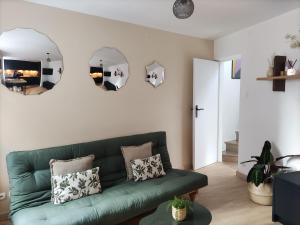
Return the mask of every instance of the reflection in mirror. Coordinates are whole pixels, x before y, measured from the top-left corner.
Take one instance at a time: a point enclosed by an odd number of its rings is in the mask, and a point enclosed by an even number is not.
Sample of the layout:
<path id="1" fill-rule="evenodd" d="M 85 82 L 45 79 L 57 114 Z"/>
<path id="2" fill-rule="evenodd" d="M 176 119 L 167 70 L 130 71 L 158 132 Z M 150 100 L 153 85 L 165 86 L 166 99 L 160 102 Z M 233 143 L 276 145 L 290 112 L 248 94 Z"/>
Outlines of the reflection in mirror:
<path id="1" fill-rule="evenodd" d="M 94 81 L 96 85 L 108 90 L 116 91 L 125 85 L 127 80 L 129 76 L 129 68 L 127 60 L 125 56 L 121 52 L 114 48 L 104 47 L 94 53 L 89 63 L 90 69 L 90 76 Z"/>
<path id="2" fill-rule="evenodd" d="M 47 36 L 32 29 L 24 29 L 19 28 L 2 33 L 0 37 L 0 55 L 1 61 L 0 65 L 1 83 L 10 90 L 25 95 L 41 94 L 51 89 L 60 81 L 63 69 L 63 58 L 56 44 L 47 37 Z"/>
<path id="3" fill-rule="evenodd" d="M 151 86 L 157 87 L 161 84 L 163 83 L 165 74 L 165 69 L 161 65 L 156 62 L 155 62 L 147 66 L 146 67 L 146 81 L 153 85 Z"/>

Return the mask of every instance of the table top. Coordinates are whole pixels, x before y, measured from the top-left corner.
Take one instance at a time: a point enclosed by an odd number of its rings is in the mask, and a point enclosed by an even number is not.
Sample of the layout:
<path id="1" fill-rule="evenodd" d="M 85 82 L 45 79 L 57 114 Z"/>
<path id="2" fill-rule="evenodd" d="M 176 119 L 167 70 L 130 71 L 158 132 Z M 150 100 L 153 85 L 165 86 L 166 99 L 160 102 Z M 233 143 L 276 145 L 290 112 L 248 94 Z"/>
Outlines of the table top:
<path id="1" fill-rule="evenodd" d="M 169 203 L 170 202 L 165 202 L 160 205 L 154 213 L 150 215 L 145 217 L 140 221 L 140 225 L 193 225 L 209 225 L 212 219 L 212 216 L 209 210 L 197 203 L 192 203 L 192 209 L 191 213 L 190 211 L 185 221 L 180 222 L 176 222 L 172 217 L 171 209 L 168 207 Z"/>

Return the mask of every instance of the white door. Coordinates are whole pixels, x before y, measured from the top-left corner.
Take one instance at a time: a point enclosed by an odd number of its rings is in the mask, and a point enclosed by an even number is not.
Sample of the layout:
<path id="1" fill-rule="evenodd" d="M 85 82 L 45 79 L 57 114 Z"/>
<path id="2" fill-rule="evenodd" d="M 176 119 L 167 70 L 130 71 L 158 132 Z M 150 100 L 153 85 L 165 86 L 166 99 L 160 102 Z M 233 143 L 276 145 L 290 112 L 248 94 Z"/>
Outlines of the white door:
<path id="1" fill-rule="evenodd" d="M 217 162 L 218 156 L 218 104 L 219 82 L 219 62 L 200 59 L 194 59 L 193 62 L 193 166 L 195 170 Z"/>

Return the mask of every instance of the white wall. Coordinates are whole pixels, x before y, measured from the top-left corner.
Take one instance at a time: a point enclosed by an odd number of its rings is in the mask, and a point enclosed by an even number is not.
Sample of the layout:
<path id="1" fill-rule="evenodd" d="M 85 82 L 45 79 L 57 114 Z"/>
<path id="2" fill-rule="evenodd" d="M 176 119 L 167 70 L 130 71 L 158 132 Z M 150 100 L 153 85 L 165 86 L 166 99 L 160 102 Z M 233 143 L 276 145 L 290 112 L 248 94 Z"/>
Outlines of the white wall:
<path id="1" fill-rule="evenodd" d="M 256 81 L 256 77 L 265 75 L 268 68 L 268 59 L 274 54 L 283 54 L 291 58 L 300 60 L 300 49 L 290 49 L 285 37 L 286 33 L 297 34 L 300 28 L 300 8 L 265 22 L 219 39 L 215 41 L 214 54 L 216 59 L 221 60 L 227 59 L 235 55 L 242 55 L 241 93 L 240 98 L 240 146 L 239 162 L 246 160 L 252 155 L 259 154 L 265 140 L 268 139 L 273 143 L 273 152 L 277 155 L 300 153 L 300 81 L 286 81 L 286 92 L 272 92 L 272 82 L 268 81 Z M 239 165 L 239 171 L 245 174 L 247 173 L 251 165 Z M 300 69 L 299 62 L 296 68 Z"/>
<path id="2" fill-rule="evenodd" d="M 225 150 L 226 147 L 224 142 L 234 140 L 236 139 L 235 131 L 239 130 L 239 117 L 240 95 L 240 79 L 231 79 L 232 65 L 232 60 L 229 61 L 221 62 L 220 69 L 220 112 L 221 128 L 220 132 L 222 143 L 222 150 Z"/>

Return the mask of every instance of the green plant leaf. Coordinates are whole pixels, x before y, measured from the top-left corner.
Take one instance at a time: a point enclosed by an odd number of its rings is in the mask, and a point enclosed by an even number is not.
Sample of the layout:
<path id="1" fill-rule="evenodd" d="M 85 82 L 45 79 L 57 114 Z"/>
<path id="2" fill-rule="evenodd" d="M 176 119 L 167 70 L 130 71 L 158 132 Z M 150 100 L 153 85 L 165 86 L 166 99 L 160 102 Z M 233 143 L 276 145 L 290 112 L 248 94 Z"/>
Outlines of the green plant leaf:
<path id="1" fill-rule="evenodd" d="M 261 161 L 261 158 L 258 156 L 251 156 L 251 158 L 255 158 L 257 161 Z"/>
<path id="2" fill-rule="evenodd" d="M 282 166 L 274 165 L 279 169 L 290 169 L 292 167 Z"/>
<path id="3" fill-rule="evenodd" d="M 288 157 L 291 158 L 296 157 L 300 157 L 300 155 L 287 155 L 285 156 L 284 156 L 276 158 L 275 162 L 276 161 L 278 161 Z"/>
<path id="4" fill-rule="evenodd" d="M 265 166 L 264 164 L 257 164 L 253 166 L 255 167 L 253 168 L 260 169 L 264 170 Z"/>
<path id="5" fill-rule="evenodd" d="M 274 158 L 271 152 L 271 143 L 269 141 L 265 141 L 262 152 L 260 157 L 259 164 L 268 164 L 274 160 Z"/>
<path id="6" fill-rule="evenodd" d="M 290 167 L 283 166 L 279 166 L 274 164 L 273 163 L 270 167 L 271 174 L 275 174 L 276 173 L 280 170 L 283 169 L 284 170 L 285 169 L 289 169 Z"/>
<path id="7" fill-rule="evenodd" d="M 259 162 L 256 160 L 249 160 L 247 161 L 242 162 L 239 164 L 242 164 L 250 162 Z"/>
<path id="8" fill-rule="evenodd" d="M 253 180 L 252 180 L 254 169 L 255 171 L 254 167 L 252 167 L 249 172 L 247 176 L 247 182 L 250 183 L 248 182 L 253 182 Z"/>
<path id="9" fill-rule="evenodd" d="M 267 182 L 272 182 L 273 178 L 274 175 L 281 172 L 283 172 L 291 167 L 285 167 L 287 166 L 276 165 L 275 163 L 285 158 L 300 157 L 300 155 L 288 155 L 276 158 L 275 161 L 273 155 L 271 152 L 271 143 L 267 140 L 265 142 L 260 156 L 251 156 L 251 160 L 241 162 L 241 164 L 252 162 L 256 162 L 256 163 L 250 170 L 247 176 L 247 182 L 253 182 L 258 187 L 260 183 Z"/>
<path id="10" fill-rule="evenodd" d="M 264 173 L 264 169 L 260 166 L 262 165 L 257 165 L 252 169 L 254 169 L 251 176 L 251 182 L 252 182 L 257 186 L 259 186 L 259 184 L 263 183 L 265 177 Z"/>
<path id="11" fill-rule="evenodd" d="M 191 205 L 191 202 L 188 200 L 182 199 L 175 196 L 173 200 L 170 201 L 169 206 L 169 207 L 173 207 L 177 209 L 180 209 L 187 208 L 188 211 Z"/>

